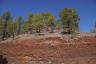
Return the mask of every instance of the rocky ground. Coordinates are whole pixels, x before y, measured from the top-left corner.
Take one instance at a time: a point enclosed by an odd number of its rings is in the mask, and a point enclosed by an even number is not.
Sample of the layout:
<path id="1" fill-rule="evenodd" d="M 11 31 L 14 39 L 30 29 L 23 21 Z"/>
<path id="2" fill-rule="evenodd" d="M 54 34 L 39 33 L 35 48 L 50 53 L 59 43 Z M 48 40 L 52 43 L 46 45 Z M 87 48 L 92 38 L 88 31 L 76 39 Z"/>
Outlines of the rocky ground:
<path id="1" fill-rule="evenodd" d="M 60 35 L 61 34 L 54 34 L 43 36 L 45 35 L 41 36 L 34 36 L 34 38 L 31 34 L 28 38 L 28 35 L 20 35 L 18 39 L 13 40 L 9 39 L 11 40 L 8 40 L 0 42 L 0 54 L 7 58 L 8 62 L 8 64 L 96 64 L 96 37 L 95 39 L 94 34 L 88 33 L 80 33 L 79 36 L 73 39 L 69 39 L 68 37 Z"/>

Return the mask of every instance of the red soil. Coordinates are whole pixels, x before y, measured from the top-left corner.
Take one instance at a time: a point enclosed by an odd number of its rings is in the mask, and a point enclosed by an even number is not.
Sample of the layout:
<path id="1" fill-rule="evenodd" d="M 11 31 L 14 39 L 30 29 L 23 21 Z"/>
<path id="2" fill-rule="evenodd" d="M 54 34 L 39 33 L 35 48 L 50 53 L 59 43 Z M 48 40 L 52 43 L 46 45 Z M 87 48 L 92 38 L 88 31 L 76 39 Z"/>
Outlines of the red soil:
<path id="1" fill-rule="evenodd" d="M 0 44 L 0 54 L 4 55 L 5 58 L 6 56 L 9 62 L 7 63 L 9 64 L 96 64 L 96 38 L 92 37 L 84 37 L 73 40 L 70 40 L 69 39 L 65 38 L 62 39 L 58 37 L 52 37 L 48 38 L 38 39 L 20 40 L 17 40 L 13 42 L 5 43 Z M 58 45 L 54 46 L 51 46 L 45 43 L 43 43 L 47 41 L 53 41 L 57 42 Z M 65 41 L 68 40 L 69 40 L 68 42 Z M 67 44 L 65 43 L 69 43 Z M 74 43 L 76 44 L 73 44 Z"/>

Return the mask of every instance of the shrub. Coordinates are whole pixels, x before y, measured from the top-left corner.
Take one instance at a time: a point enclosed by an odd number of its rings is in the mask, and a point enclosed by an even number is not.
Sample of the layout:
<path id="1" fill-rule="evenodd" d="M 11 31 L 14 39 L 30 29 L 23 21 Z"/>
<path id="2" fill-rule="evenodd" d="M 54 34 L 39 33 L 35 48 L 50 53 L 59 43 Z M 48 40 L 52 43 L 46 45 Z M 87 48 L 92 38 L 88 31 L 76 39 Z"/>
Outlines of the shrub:
<path id="1" fill-rule="evenodd" d="M 70 34 L 69 37 L 70 38 L 72 39 L 76 37 L 76 34 Z"/>

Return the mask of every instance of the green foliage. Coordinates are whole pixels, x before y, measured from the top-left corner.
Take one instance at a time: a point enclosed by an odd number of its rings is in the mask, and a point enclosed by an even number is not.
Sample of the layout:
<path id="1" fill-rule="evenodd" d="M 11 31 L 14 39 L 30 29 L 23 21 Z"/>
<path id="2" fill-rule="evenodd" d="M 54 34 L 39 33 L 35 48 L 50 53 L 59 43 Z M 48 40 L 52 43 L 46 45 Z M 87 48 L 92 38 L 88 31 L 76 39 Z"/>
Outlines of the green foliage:
<path id="1" fill-rule="evenodd" d="M 23 20 L 22 16 L 20 16 L 17 18 L 18 26 L 18 30 L 17 34 L 20 35 L 22 32 L 22 24 Z"/>
<path id="2" fill-rule="evenodd" d="M 33 20 L 33 14 L 31 12 L 28 17 L 28 23 L 31 24 L 32 24 Z"/>
<path id="3" fill-rule="evenodd" d="M 70 34 L 69 37 L 70 38 L 72 39 L 76 37 L 78 35 L 74 34 Z"/>
<path id="4" fill-rule="evenodd" d="M 56 24 L 56 28 L 59 29 L 61 28 L 61 23 L 60 22 L 62 21 L 58 20 L 57 19 L 55 26 Z"/>
<path id="5" fill-rule="evenodd" d="M 48 30 L 52 33 L 54 32 L 55 23 L 56 19 L 54 15 L 53 14 L 48 12 L 48 10 L 44 12 L 43 15 L 43 23 L 45 28 L 46 26 Z M 48 29 L 49 28 L 51 29 Z"/>
<path id="6" fill-rule="evenodd" d="M 2 17 L 2 20 L 7 21 L 11 19 L 11 15 L 9 11 L 6 12 L 5 11 Z"/>
<path id="7" fill-rule="evenodd" d="M 0 21 L 0 39 L 2 36 L 3 30 L 3 26 L 4 22 Z"/>
<path id="8" fill-rule="evenodd" d="M 43 14 L 43 20 L 45 25 L 48 26 L 52 26 L 53 25 L 56 18 L 55 17 L 52 13 L 50 13 L 47 11 L 46 10 Z"/>
<path id="9" fill-rule="evenodd" d="M 64 29 L 67 29 L 68 32 L 73 31 L 74 32 L 79 29 L 78 26 L 79 22 L 77 22 L 81 19 L 80 18 L 77 13 L 76 10 L 77 9 L 71 8 L 65 8 L 60 12 L 60 16 L 63 26 Z"/>
<path id="10" fill-rule="evenodd" d="M 32 26 L 38 30 L 37 32 L 40 32 L 42 27 L 43 27 L 43 23 L 42 18 L 43 20 L 42 15 L 41 13 L 37 13 L 35 14 L 34 15 L 33 19 L 34 23 L 33 21 Z"/>
<path id="11" fill-rule="evenodd" d="M 75 32 L 79 31 L 79 27 L 78 26 L 80 18 L 76 11 L 76 9 L 72 8 L 64 8 L 60 13 L 60 19 L 56 19 L 56 17 L 51 13 L 47 10 L 45 12 L 41 13 L 31 13 L 28 15 L 28 19 L 24 20 L 23 20 L 22 16 L 20 16 L 16 19 L 14 21 L 14 17 L 13 19 L 9 11 L 5 12 L 4 13 L 1 17 L 0 15 L 0 37 L 1 35 L 3 40 L 8 36 L 9 38 L 8 34 L 9 34 L 11 38 L 13 35 L 13 40 L 15 35 L 19 35 L 25 33 L 30 33 L 30 34 L 34 33 L 34 29 L 35 31 L 35 32 L 39 34 L 40 33 L 46 30 L 47 31 L 53 33 L 55 28 L 57 29 L 61 29 L 63 25 L 63 27 L 65 32 L 71 32 L 69 33 L 74 32 Z M 74 35 L 69 36 L 72 37 L 74 37 Z"/>
<path id="12" fill-rule="evenodd" d="M 7 30 L 8 25 L 8 21 L 11 19 L 11 15 L 9 11 L 5 12 L 2 16 L 2 21 L 4 22 L 2 35 L 2 40 L 3 40 L 7 37 L 9 37 Z"/>
<path id="13" fill-rule="evenodd" d="M 23 29 L 23 33 L 25 33 L 29 31 L 29 27 L 30 27 L 28 22 L 27 21 L 23 21 L 22 23 Z"/>

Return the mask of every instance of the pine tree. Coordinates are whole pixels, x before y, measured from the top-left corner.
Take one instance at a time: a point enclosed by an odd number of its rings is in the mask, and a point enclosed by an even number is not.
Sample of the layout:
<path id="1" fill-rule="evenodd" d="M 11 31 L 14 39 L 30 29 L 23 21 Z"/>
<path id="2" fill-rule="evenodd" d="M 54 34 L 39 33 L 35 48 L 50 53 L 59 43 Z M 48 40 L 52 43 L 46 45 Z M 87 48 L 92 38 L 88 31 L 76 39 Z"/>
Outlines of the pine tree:
<path id="1" fill-rule="evenodd" d="M 8 29 L 7 29 L 10 34 L 8 35 L 12 36 L 13 40 L 14 39 L 17 28 L 16 25 L 17 25 L 15 21 L 12 19 L 8 22 Z"/>
<path id="2" fill-rule="evenodd" d="M 70 33 L 74 32 L 79 29 L 79 26 L 78 26 L 80 18 L 76 11 L 76 9 L 72 8 L 65 8 L 60 12 L 60 16 L 63 26 L 64 30 L 68 32 L 68 34 L 72 34 Z"/>
<path id="3" fill-rule="evenodd" d="M 31 35 L 33 31 L 33 25 L 32 27 L 33 19 L 33 15 L 35 14 L 30 13 L 28 17 L 28 23 L 24 22 L 27 24 L 26 28 L 28 25 L 28 30 L 30 33 Z"/>
<path id="4" fill-rule="evenodd" d="M 11 17 L 10 12 L 8 11 L 4 13 L 2 17 L 2 21 L 4 22 L 3 31 L 2 41 L 3 40 L 5 40 L 5 38 L 8 34 L 7 29 L 8 24 L 7 24 Z"/>
<path id="5" fill-rule="evenodd" d="M 54 15 L 53 14 L 48 12 L 48 10 L 45 10 L 44 14 L 43 12 L 43 23 L 46 28 L 47 26 L 48 31 L 49 29 L 48 28 L 52 29 L 49 31 L 53 32 L 55 31 L 53 31 L 54 29 L 55 24 L 54 26 L 54 24 L 56 19 Z"/>
<path id="6" fill-rule="evenodd" d="M 2 16 L 0 16 L 0 39 L 2 37 L 3 27 L 4 22 L 2 20 Z"/>
<path id="7" fill-rule="evenodd" d="M 17 35 L 20 35 L 22 32 L 22 23 L 23 21 L 22 16 L 19 16 L 17 20 L 18 22 L 18 30 Z"/>
<path id="8" fill-rule="evenodd" d="M 23 31 L 22 31 L 24 34 L 29 32 L 30 25 L 27 21 L 23 21 L 22 24 L 23 27 Z"/>
<path id="9" fill-rule="evenodd" d="M 34 23 L 33 21 L 32 26 L 32 27 L 37 30 L 35 31 L 40 33 L 41 31 L 42 26 L 43 28 L 43 21 L 42 14 L 41 13 L 37 13 L 35 14 L 34 15 L 33 19 Z"/>
<path id="10" fill-rule="evenodd" d="M 56 29 L 58 29 L 58 32 L 60 30 L 62 26 L 61 25 L 61 21 L 59 20 L 57 20 L 55 26 L 56 24 Z"/>

